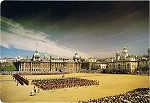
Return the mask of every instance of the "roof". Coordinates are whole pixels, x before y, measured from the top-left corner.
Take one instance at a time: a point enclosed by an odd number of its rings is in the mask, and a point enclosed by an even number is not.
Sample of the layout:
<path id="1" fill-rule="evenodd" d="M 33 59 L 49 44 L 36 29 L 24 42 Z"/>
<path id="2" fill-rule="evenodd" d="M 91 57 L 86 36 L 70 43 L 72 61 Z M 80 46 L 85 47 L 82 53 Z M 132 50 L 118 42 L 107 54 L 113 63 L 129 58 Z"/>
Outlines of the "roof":
<path id="1" fill-rule="evenodd" d="M 33 53 L 34 57 L 40 57 L 40 55 L 38 51 L 36 50 L 34 54 Z"/>

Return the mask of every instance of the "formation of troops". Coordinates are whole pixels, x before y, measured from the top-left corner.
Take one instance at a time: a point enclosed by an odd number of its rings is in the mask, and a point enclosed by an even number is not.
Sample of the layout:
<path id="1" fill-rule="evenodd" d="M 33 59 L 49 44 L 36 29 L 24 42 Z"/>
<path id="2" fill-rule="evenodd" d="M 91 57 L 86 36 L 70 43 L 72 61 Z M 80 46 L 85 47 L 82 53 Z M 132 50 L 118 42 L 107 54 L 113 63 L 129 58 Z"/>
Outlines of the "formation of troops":
<path id="1" fill-rule="evenodd" d="M 32 81 L 31 83 L 34 85 L 35 85 L 31 92 L 30 91 L 30 96 L 33 96 L 40 92 L 40 88 L 44 90 L 49 90 L 61 88 L 66 88 L 77 87 L 86 86 L 99 85 L 99 82 L 96 80 L 90 80 L 78 78 L 73 77 L 71 78 L 64 78 L 64 74 L 63 73 L 62 78 L 52 79 L 33 80 Z M 132 91 L 129 91 L 129 92 L 114 96 L 109 96 L 102 98 L 94 99 L 90 99 L 87 101 L 79 101 L 76 103 L 149 103 L 150 99 L 150 93 L 149 88 L 139 88 Z M 29 85 L 29 81 L 22 76 L 18 74 L 13 74 L 12 76 L 17 82 L 17 86 L 19 82 L 22 85 L 27 84 L 25 85 Z"/>
<path id="2" fill-rule="evenodd" d="M 13 79 L 17 80 L 17 86 L 18 84 L 19 83 L 22 85 L 27 84 L 25 85 L 29 85 L 29 81 L 18 74 L 14 74 L 12 75 Z"/>
<path id="3" fill-rule="evenodd" d="M 33 84 L 40 88 L 44 90 L 48 90 L 60 88 L 66 88 L 75 87 L 88 86 L 95 85 L 99 85 L 99 82 L 95 80 L 91 80 L 76 78 L 62 78 L 60 79 L 52 79 L 38 80 L 33 80 L 32 83 Z"/>
<path id="4" fill-rule="evenodd" d="M 91 99 L 87 101 L 78 101 L 78 103 L 149 103 L 150 101 L 150 95 L 149 88 L 139 88 L 137 89 L 136 89 L 132 91 L 130 91 L 126 93 L 114 96 L 110 96 L 102 98 L 96 99 Z"/>

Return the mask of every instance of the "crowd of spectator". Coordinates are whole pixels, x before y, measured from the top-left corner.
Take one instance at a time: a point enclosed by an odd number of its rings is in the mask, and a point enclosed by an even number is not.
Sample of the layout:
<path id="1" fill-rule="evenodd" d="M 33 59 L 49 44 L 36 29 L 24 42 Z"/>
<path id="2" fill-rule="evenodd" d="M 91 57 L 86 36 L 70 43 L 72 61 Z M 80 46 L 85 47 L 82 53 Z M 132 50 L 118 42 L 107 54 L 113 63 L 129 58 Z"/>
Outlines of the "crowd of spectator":
<path id="1" fill-rule="evenodd" d="M 33 80 L 32 83 L 33 84 L 40 88 L 42 88 L 44 90 L 49 90 L 59 88 L 68 88 L 75 87 L 88 86 L 95 85 L 99 85 L 99 82 L 95 80 L 91 80 L 76 78 L 63 78 L 59 79 L 52 79 L 38 80 Z"/>
<path id="2" fill-rule="evenodd" d="M 91 99 L 87 101 L 78 101 L 78 103 L 149 103 L 150 101 L 150 95 L 149 88 L 139 88 L 132 91 L 129 91 L 129 92 L 114 96 L 110 96 L 102 98 L 96 99 Z"/>

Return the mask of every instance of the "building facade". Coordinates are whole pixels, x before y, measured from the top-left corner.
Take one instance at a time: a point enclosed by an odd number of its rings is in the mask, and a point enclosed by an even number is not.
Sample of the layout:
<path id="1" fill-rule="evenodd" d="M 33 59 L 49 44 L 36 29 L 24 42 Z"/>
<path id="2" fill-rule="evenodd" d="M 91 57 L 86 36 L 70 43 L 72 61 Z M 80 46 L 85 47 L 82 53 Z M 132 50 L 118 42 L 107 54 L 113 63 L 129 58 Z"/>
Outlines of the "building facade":
<path id="1" fill-rule="evenodd" d="M 18 62 L 19 66 L 18 64 L 19 71 L 37 71 L 52 72 L 78 72 L 81 68 L 80 57 L 79 57 L 77 52 L 75 52 L 75 56 L 74 54 L 73 59 L 58 58 L 52 58 L 51 56 L 49 57 L 44 55 L 43 59 L 41 56 L 40 58 L 40 53 L 36 50 L 31 59 L 23 59 L 19 61 Z"/>
<path id="2" fill-rule="evenodd" d="M 87 58 L 82 58 L 78 55 L 77 50 L 75 53 L 72 59 L 60 58 L 61 57 L 55 58 L 50 56 L 44 55 L 44 57 L 41 57 L 39 52 L 36 50 L 32 57 L 32 58 L 23 59 L 18 61 L 18 65 L 19 71 L 36 71 L 53 72 L 79 72 L 83 70 L 88 70 L 86 71 L 90 72 L 93 70 L 97 70 L 104 71 L 102 70 L 115 71 L 122 71 L 128 73 L 132 73 L 140 66 L 138 65 L 142 65 L 142 63 L 146 63 L 147 65 L 147 60 L 146 60 L 142 62 L 139 61 L 136 56 L 129 55 L 128 52 L 128 50 L 125 46 L 121 51 L 121 52 L 118 51 L 116 52 L 114 57 L 110 58 L 106 58 L 103 60 L 96 60 L 98 59 L 93 57 Z"/>
<path id="3" fill-rule="evenodd" d="M 117 51 L 115 57 L 111 59 L 108 63 L 108 69 L 110 69 L 111 71 L 111 69 L 115 70 L 116 68 L 116 70 L 130 72 L 131 73 L 135 71 L 138 66 L 138 59 L 137 61 L 136 57 L 131 57 L 133 56 L 128 55 L 128 51 L 126 47 L 124 47 L 121 53 Z"/>

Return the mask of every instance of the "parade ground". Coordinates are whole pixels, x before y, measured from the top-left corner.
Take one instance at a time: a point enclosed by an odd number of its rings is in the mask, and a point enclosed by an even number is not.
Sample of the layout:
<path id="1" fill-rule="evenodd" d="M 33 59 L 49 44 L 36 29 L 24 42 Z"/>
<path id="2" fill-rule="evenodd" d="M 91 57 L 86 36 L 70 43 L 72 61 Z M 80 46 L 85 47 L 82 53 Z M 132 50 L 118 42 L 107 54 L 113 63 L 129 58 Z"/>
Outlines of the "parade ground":
<path id="1" fill-rule="evenodd" d="M 44 90 L 40 89 L 39 93 L 35 93 L 37 94 L 33 96 L 30 96 L 30 93 L 34 87 L 31 83 L 32 80 L 41 79 L 47 79 L 62 78 L 62 75 L 24 75 L 23 77 L 28 79 L 29 80 L 29 84 L 28 86 L 24 85 L 17 85 L 16 81 L 9 75 L 0 75 L 1 80 L 0 81 L 0 98 L 2 102 L 7 103 L 29 103 L 33 102 L 40 103 L 74 103 L 80 100 L 87 101 L 85 100 L 101 98 L 103 97 L 117 95 L 122 93 L 126 93 L 128 91 L 138 88 L 148 88 L 149 86 L 149 76 L 134 75 L 118 74 L 102 74 L 92 73 L 94 74 L 86 73 L 73 73 L 71 74 L 65 74 L 64 78 L 70 77 L 74 77 L 84 79 L 93 80 L 97 80 L 99 81 L 99 85 L 95 85 L 78 87 L 64 88 L 49 90 Z"/>

